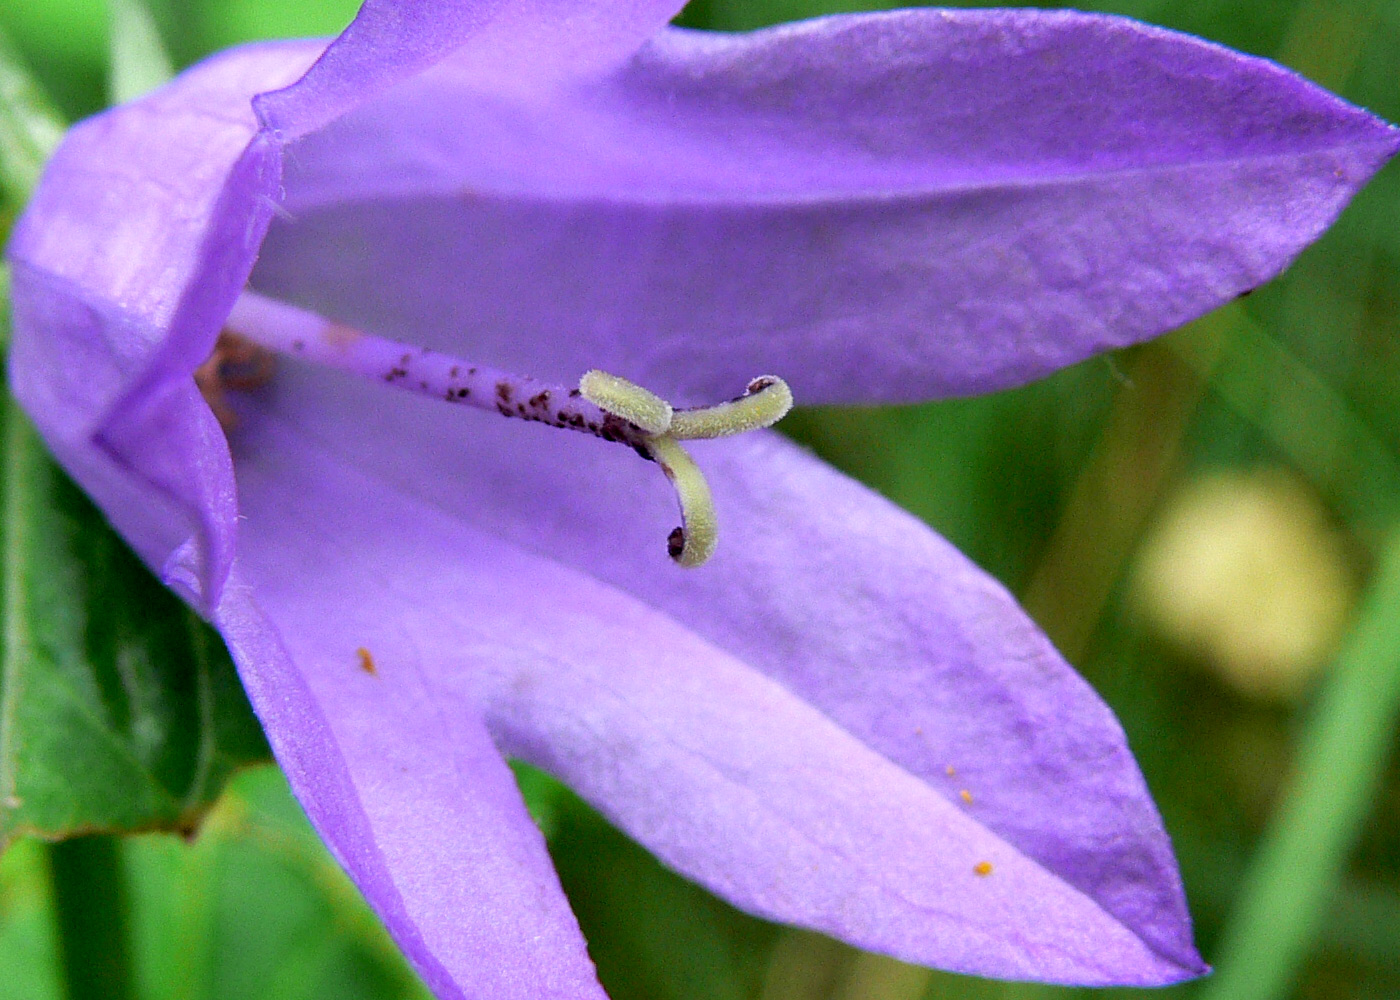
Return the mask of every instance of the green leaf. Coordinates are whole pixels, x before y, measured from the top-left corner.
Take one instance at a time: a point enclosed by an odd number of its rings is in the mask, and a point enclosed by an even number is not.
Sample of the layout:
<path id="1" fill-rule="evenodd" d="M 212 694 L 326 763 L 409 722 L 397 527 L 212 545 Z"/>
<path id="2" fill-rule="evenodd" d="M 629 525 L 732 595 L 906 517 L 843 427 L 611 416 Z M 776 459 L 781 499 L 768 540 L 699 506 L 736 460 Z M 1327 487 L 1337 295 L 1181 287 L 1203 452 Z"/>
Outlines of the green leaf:
<path id="1" fill-rule="evenodd" d="M 163 44 L 157 24 L 144 0 L 109 0 L 110 18 L 110 47 L 109 96 L 113 104 L 124 103 L 139 97 L 168 81 L 174 74 L 173 63 Z"/>
<path id="2" fill-rule="evenodd" d="M 11 210 L 23 205 L 36 184 L 44 164 L 64 133 L 65 125 L 25 67 L 7 37 L 0 33 L 0 183 Z"/>
<path id="3" fill-rule="evenodd" d="M 168 836 L 137 837 L 126 841 L 126 863 L 131 874 L 138 994 L 146 1000 L 240 1000 L 252 996 L 268 1000 L 431 1000 L 427 991 L 408 968 L 382 926 L 311 829 L 278 770 L 263 768 L 244 772 L 230 786 L 194 843 Z"/>
<path id="4" fill-rule="evenodd" d="M 0 669 L 0 847 L 22 833 L 57 838 L 91 832 L 193 828 L 233 770 L 246 763 L 268 759 L 267 746 L 220 639 L 148 573 L 85 497 L 49 459 L 26 417 L 7 395 L 0 430 L 0 610 L 3 617 L 3 665 Z"/>

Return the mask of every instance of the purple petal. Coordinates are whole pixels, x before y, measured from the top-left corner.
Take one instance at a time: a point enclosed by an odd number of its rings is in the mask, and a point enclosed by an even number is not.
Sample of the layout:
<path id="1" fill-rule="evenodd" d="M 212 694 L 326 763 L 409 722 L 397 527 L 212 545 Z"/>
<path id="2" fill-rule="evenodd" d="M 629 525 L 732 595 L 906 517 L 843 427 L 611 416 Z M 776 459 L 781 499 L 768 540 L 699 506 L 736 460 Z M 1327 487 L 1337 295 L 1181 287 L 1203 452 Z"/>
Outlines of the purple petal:
<path id="1" fill-rule="evenodd" d="M 295 792 L 334 854 L 354 879 L 437 997 L 513 1000 L 605 1000 L 540 834 L 526 811 L 510 771 L 495 748 L 477 711 L 465 703 L 444 704 L 424 663 L 410 651 L 380 662 L 372 675 L 360 665 L 353 633 L 335 631 L 326 616 L 318 629 L 290 628 L 279 631 L 264 619 L 263 607 L 279 608 L 298 580 L 281 576 L 272 587 L 257 579 L 256 597 L 242 579 L 232 582 L 216 617 Z M 286 554 L 290 565 L 309 554 L 306 546 Z M 356 613 L 373 615 L 374 608 L 360 604 Z M 393 626 L 381 617 L 375 627 Z"/>
<path id="2" fill-rule="evenodd" d="M 340 35 L 304 79 L 282 91 L 261 97 L 257 106 L 264 120 L 285 139 L 295 139 L 322 127 L 365 100 L 367 94 L 382 91 L 454 52 L 475 64 L 477 72 L 506 84 L 535 86 L 558 76 L 610 68 L 629 56 L 678 12 L 685 0 L 380 0 L 366 0 L 352 24 Z"/>
<path id="3" fill-rule="evenodd" d="M 663 540 L 675 517 L 674 500 L 656 468 L 601 442 L 404 397 L 328 373 L 291 365 L 257 406 L 325 447 L 346 465 L 361 468 L 466 524 L 548 557 L 584 573 L 573 588 L 594 577 L 661 611 L 717 651 L 773 678 L 938 796 L 962 809 L 961 790 L 972 793 L 971 815 L 995 837 L 1093 900 L 1183 974 L 1201 970 L 1168 841 L 1112 714 L 1065 663 L 1002 588 L 916 520 L 772 435 L 699 443 L 695 449 L 712 482 L 721 517 L 720 552 L 699 572 L 678 571 L 665 554 Z M 598 792 L 601 806 L 621 818 L 619 803 Z M 473 561 L 460 546 L 452 546 L 453 563 Z M 817 917 L 788 914 L 783 919 L 820 925 Z M 897 951 L 896 943 L 867 941 L 874 948 Z M 426 584 L 434 574 L 412 558 Z M 582 768 L 567 779 L 587 786 Z"/>
<path id="4" fill-rule="evenodd" d="M 156 570 L 189 537 L 188 564 L 178 571 L 183 592 L 208 608 L 215 601 L 233 553 L 234 477 L 221 433 L 188 376 L 207 354 L 234 299 L 243 287 L 272 211 L 280 166 L 279 149 L 257 136 L 257 123 L 247 100 L 257 89 L 297 79 L 320 51 L 320 43 L 269 43 L 213 58 L 143 101 L 85 121 L 69 132 L 16 230 L 7 254 L 15 267 L 13 291 L 16 330 L 11 358 L 12 385 L 55 451 Z"/>
<path id="5" fill-rule="evenodd" d="M 380 480 L 355 471 L 321 439 L 328 421 L 295 422 L 261 408 L 249 414 L 237 448 L 245 514 L 241 563 L 258 602 L 310 681 L 355 774 L 389 868 L 412 874 L 397 885 L 437 960 L 451 970 L 477 968 L 481 956 L 446 938 L 449 927 L 477 916 L 468 899 L 440 909 L 420 895 L 453 893 L 459 878 L 446 830 L 429 829 L 477 779 L 471 769 L 443 782 L 446 732 L 483 710 L 503 748 L 558 773 L 671 865 L 755 913 L 820 929 L 906 959 L 977 974 L 1081 983 L 1162 984 L 1197 973 L 1201 965 L 1162 954 L 1104 906 L 990 828 L 977 808 L 892 762 L 751 666 L 621 590 L 491 537 Z M 1108 715 L 1064 669 L 1022 694 L 988 680 L 976 694 L 1018 700 L 1022 726 L 1073 726 Z M 1047 761 L 1019 781 L 1058 780 L 1061 794 L 1099 782 L 1129 796 L 1117 805 L 1150 809 L 1117 732 L 1097 756 Z M 887 606 L 870 603 L 846 647 L 898 636 L 911 601 L 931 602 L 934 617 L 960 614 L 927 589 Z M 1090 800 L 1065 815 L 1063 799 L 1035 825 L 1072 830 L 1102 817 Z M 843 486 L 862 500 L 854 511 L 878 534 L 894 514 L 851 483 Z M 977 765 L 989 748 L 961 744 L 955 759 L 970 766 L 969 780 L 996 780 Z M 591 502 L 557 496 L 537 476 L 536 512 L 560 500 L 589 512 Z M 783 545 L 805 542 L 803 523 L 785 529 L 769 519 L 765 529 Z M 817 614 L 833 610 L 829 578 L 825 592 L 798 584 Z M 945 726 L 947 707 L 934 702 L 919 717 L 929 726 Z M 360 645 L 373 653 L 378 676 L 366 677 L 355 662 Z M 672 602 L 679 570 L 645 597 Z M 876 581 L 843 563 L 841 570 L 856 591 Z M 362 412 L 350 396 L 356 426 L 373 426 L 380 412 Z M 930 574 L 953 562 L 925 565 L 924 551 L 903 553 Z M 380 826 L 379 811 L 402 796 L 410 798 Z M 843 666 L 830 648 L 818 651 L 824 670 Z M 529 526 L 535 544 L 551 542 L 541 520 Z M 1046 739 L 1077 753 L 1090 739 Z M 1012 784 L 998 791 L 1010 800 L 1024 789 Z M 1048 659 L 1025 673 L 1055 671 Z M 272 406 L 283 413 L 284 385 Z M 934 745 L 957 733 L 929 734 Z M 741 614 L 729 626 L 752 629 Z M 645 558 L 629 568 L 644 578 Z M 1009 604 L 997 625 L 1012 622 Z"/>
<path id="6" fill-rule="evenodd" d="M 560 381 L 599 365 L 688 400 L 705 400 L 762 371 L 784 375 L 804 402 L 904 400 L 992 389 L 1023 382 L 1091 354 L 1159 334 L 1273 277 L 1332 221 L 1355 190 L 1396 150 L 1395 130 L 1272 63 L 1124 19 L 1067 12 L 920 10 L 827 19 L 742 36 L 667 30 L 615 73 L 507 87 L 473 52 L 452 58 L 297 146 L 287 194 L 297 224 L 276 227 L 255 280 L 263 288 L 371 327 L 442 346 L 471 343 L 482 360 Z"/>

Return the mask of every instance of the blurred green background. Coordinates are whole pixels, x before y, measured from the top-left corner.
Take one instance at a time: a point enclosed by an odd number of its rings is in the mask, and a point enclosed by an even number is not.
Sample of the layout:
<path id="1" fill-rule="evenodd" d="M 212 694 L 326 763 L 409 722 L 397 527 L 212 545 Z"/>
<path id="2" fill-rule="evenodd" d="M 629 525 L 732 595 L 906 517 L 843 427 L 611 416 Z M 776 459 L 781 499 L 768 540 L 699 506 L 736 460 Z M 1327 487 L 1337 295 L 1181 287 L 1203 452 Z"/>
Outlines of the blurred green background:
<path id="1" fill-rule="evenodd" d="M 1036 385 L 995 396 L 896 409 L 799 411 L 783 426 L 790 433 L 929 522 L 1010 586 L 1119 714 L 1178 849 L 1203 953 L 1220 967 L 1215 979 L 1164 991 L 1171 998 L 1376 998 L 1400 996 L 1400 773 L 1392 752 L 1400 659 L 1398 581 L 1384 571 L 1400 520 L 1400 176 L 1393 166 L 1359 196 L 1337 225 L 1279 281 L 1161 341 L 1082 364 Z M 196 835 L 146 834 L 122 843 L 120 875 L 130 909 L 135 995 L 145 998 L 391 998 L 427 996 L 309 829 L 276 770 L 262 766 L 239 774 Z M 519 772 L 614 1000 L 897 1000 L 985 998 L 1050 1000 L 1093 992 L 978 981 L 916 969 L 748 918 L 667 872 L 544 775 Z M 1400 0 L 1124 0 L 1082 7 L 1130 15 L 1275 58 L 1392 121 L 1400 120 Z M 108 92 L 108 9 L 101 0 L 0 0 L 0 27 L 69 119 L 100 110 Z M 0 999 L 43 1000 L 63 996 L 54 910 L 54 848 L 23 839 L 0 858 Z M 232 43 L 264 37 L 335 32 L 354 14 L 353 0 L 151 0 L 155 20 L 177 66 Z M 695 0 L 682 17 L 689 25 L 732 30 L 860 7 L 812 0 Z"/>

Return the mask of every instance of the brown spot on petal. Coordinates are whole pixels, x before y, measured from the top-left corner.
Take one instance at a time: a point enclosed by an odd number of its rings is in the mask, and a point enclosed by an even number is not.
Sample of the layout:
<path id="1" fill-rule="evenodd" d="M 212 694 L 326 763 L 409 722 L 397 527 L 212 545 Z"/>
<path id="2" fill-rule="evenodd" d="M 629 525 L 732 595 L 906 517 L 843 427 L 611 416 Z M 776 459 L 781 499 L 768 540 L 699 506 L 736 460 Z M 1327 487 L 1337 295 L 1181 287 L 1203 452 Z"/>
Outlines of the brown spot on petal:
<path id="1" fill-rule="evenodd" d="M 377 676 L 377 671 L 373 657 L 367 648 L 363 647 L 358 647 L 356 653 L 360 667 L 366 673 L 372 676 Z"/>

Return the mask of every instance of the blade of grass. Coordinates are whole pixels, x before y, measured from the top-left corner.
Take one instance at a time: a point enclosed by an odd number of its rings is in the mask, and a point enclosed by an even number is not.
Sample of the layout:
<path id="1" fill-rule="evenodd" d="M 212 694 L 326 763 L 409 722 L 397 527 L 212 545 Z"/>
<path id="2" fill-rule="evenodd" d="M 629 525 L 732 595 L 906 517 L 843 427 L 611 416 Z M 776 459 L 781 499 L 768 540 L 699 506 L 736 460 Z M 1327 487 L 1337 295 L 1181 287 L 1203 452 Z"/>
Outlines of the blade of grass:
<path id="1" fill-rule="evenodd" d="M 65 131 L 65 125 L 23 63 L 7 36 L 0 32 L 0 185 L 12 210 L 22 205 L 34 188 L 45 163 Z"/>
<path id="2" fill-rule="evenodd" d="M 1356 624 L 1342 650 L 1305 730 L 1290 788 L 1263 838 L 1221 946 L 1217 973 L 1201 992 L 1202 1000 L 1272 1000 L 1286 996 L 1335 896 L 1343 867 L 1369 813 L 1390 754 L 1400 708 L 1400 531 L 1394 531 L 1385 547 Z"/>
<path id="3" fill-rule="evenodd" d="M 109 0 L 110 29 L 109 34 L 109 68 L 108 93 L 112 104 L 124 103 L 139 97 L 168 81 L 174 74 L 173 63 L 165 48 L 156 22 L 144 0 Z"/>
<path id="4" fill-rule="evenodd" d="M 117 837 L 106 835 L 73 838 L 53 845 L 50 850 L 57 927 L 69 1000 L 125 1000 L 132 996 L 129 947 L 127 931 L 127 895 L 120 843 Z"/>

